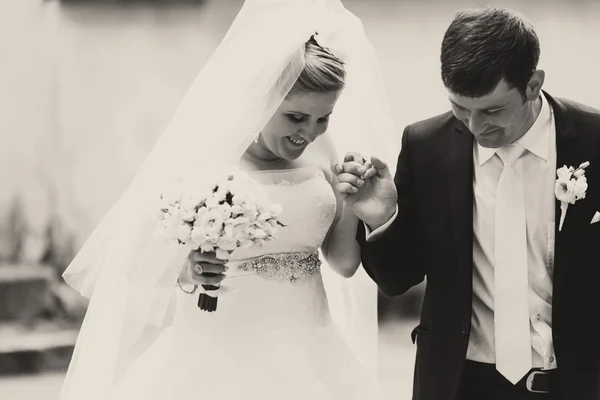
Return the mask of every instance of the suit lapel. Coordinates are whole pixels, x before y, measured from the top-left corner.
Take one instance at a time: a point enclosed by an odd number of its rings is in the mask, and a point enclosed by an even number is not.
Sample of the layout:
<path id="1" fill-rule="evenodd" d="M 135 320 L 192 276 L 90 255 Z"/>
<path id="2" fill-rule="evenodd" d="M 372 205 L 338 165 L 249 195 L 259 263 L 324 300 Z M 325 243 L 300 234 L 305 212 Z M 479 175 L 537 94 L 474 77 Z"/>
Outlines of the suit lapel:
<path id="1" fill-rule="evenodd" d="M 448 156 L 449 185 L 453 232 L 459 265 L 462 273 L 472 276 L 473 221 L 473 136 L 460 121 L 455 120 L 454 131 L 450 133 L 450 144 L 447 152 Z M 470 284 L 471 279 L 467 279 Z"/>
<path id="2" fill-rule="evenodd" d="M 581 160 L 581 151 L 578 151 L 577 140 L 578 134 L 574 126 L 574 121 L 569 115 L 568 109 L 561 103 L 544 92 L 545 95 L 553 109 L 556 129 L 557 169 L 565 165 L 576 167 L 585 160 Z M 568 250 L 569 236 L 566 235 L 572 226 L 575 218 L 568 218 L 574 216 L 573 204 L 569 207 L 562 231 L 559 232 L 559 224 L 561 212 L 561 203 L 556 199 L 555 208 L 555 234 L 553 290 L 553 301 L 555 304 L 560 297 L 564 280 L 564 276 L 569 258 Z"/>

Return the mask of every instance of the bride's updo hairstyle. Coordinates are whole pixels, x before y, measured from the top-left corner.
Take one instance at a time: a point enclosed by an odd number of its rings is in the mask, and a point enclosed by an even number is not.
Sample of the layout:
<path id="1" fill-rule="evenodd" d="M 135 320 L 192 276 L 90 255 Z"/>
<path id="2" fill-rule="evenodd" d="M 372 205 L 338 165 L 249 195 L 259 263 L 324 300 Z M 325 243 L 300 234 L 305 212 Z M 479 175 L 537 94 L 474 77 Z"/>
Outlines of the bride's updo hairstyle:
<path id="1" fill-rule="evenodd" d="M 330 51 L 322 46 L 316 41 L 313 35 L 305 45 L 305 66 L 291 90 L 288 96 L 300 93 L 314 92 L 319 93 L 323 93 L 339 91 L 343 89 L 345 82 L 346 73 L 343 62 Z"/>

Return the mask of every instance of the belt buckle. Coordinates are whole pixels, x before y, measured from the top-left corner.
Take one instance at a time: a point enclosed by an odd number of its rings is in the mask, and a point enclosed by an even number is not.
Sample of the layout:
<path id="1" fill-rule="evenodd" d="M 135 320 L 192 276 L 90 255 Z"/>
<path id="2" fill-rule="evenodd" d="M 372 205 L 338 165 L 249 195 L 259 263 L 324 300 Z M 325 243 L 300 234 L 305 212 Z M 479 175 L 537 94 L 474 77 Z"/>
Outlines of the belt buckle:
<path id="1" fill-rule="evenodd" d="M 544 393 L 546 394 L 551 392 L 548 390 L 537 390 L 533 388 L 533 385 L 535 378 L 536 375 L 549 375 L 549 373 L 545 371 L 537 370 L 533 370 L 528 376 L 526 380 L 526 386 L 527 390 L 533 393 Z"/>

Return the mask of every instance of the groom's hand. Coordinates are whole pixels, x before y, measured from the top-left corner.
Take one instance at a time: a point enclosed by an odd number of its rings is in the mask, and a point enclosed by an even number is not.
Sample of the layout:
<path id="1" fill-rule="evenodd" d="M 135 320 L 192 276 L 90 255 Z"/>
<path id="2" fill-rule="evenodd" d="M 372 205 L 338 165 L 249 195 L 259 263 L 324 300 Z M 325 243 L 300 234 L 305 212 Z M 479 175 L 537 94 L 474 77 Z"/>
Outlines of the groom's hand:
<path id="1" fill-rule="evenodd" d="M 375 230 L 387 222 L 395 213 L 397 201 L 397 193 L 393 178 L 385 162 L 376 157 L 372 157 L 370 161 L 365 161 L 363 157 L 356 153 L 347 153 L 343 163 L 334 165 L 332 169 L 337 176 L 338 182 L 336 189 L 356 216 L 369 226 L 370 230 Z"/>

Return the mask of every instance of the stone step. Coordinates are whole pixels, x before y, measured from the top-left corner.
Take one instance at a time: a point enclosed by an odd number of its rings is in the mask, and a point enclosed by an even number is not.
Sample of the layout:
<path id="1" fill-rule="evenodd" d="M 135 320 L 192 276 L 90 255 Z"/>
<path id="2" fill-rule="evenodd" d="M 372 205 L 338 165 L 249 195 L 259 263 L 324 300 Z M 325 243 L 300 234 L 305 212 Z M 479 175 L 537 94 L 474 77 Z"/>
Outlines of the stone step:
<path id="1" fill-rule="evenodd" d="M 52 305 L 52 290 L 53 272 L 51 268 L 39 266 L 21 265 L 14 265 L 0 264 L 0 324 L 4 321 L 31 321 L 36 319 L 46 310 Z"/>
<path id="2" fill-rule="evenodd" d="M 28 374 L 55 371 L 64 371 L 68 367 L 79 331 L 76 327 L 47 322 L 42 322 L 33 327 L 28 327 L 23 324 L 12 323 L 0 325 L 0 375 Z"/>

